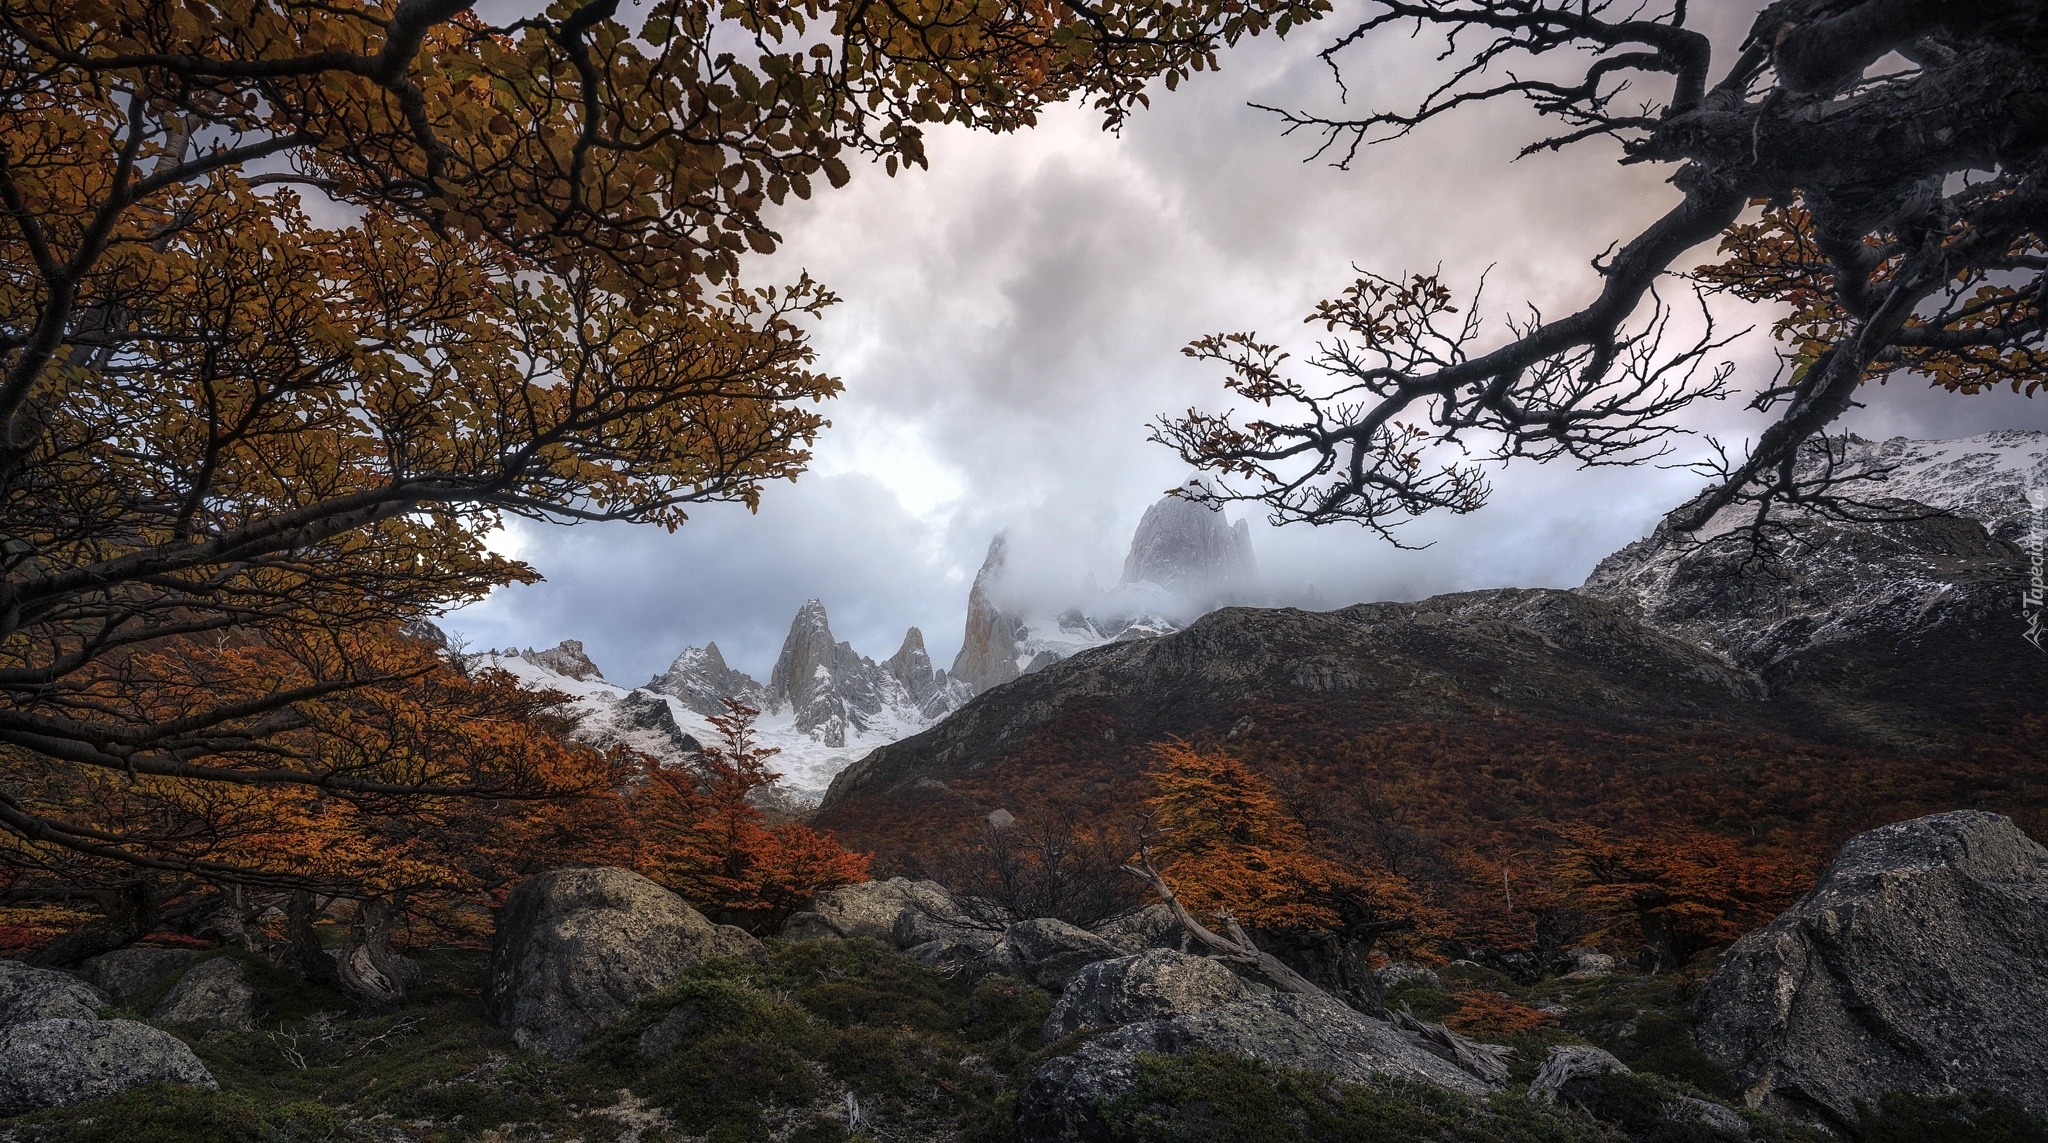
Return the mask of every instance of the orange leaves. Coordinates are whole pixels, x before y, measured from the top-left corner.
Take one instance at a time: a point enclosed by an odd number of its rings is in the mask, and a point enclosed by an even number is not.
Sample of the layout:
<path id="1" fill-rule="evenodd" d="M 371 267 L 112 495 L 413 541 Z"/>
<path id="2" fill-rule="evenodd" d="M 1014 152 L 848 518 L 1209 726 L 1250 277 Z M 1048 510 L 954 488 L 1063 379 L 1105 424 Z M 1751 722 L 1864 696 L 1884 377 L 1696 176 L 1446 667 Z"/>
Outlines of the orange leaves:
<path id="1" fill-rule="evenodd" d="M 1459 1008 L 1445 1017 L 1444 1024 L 1453 1030 L 1481 1040 L 1500 1040 L 1518 1036 L 1558 1022 L 1556 1015 L 1520 1004 L 1499 992 L 1481 989 L 1463 989 L 1450 993 L 1451 998 L 1459 1002 Z"/>
<path id="2" fill-rule="evenodd" d="M 1773 917 L 1794 899 L 1808 878 L 1801 864 L 1745 850 L 1732 838 L 1691 828 L 1673 828 L 1620 837 L 1591 826 L 1567 828 L 1555 859 L 1553 876 L 1582 906 L 1608 918 L 1601 935 L 1611 940 L 1640 942 L 1657 970 L 1674 971 L 1700 950 L 1730 941 Z"/>
<path id="3" fill-rule="evenodd" d="M 773 825 L 751 799 L 779 777 L 765 766 L 775 750 L 758 748 L 751 727 L 757 711 L 729 698 L 726 715 L 711 718 L 723 740 L 702 750 L 696 770 L 654 769 L 630 799 L 643 872 L 720 919 L 770 929 L 820 891 L 866 879 L 868 858 L 846 851 L 830 835 L 793 821 Z"/>
<path id="4" fill-rule="evenodd" d="M 1341 861 L 1281 804 L 1268 780 L 1243 760 L 1219 751 L 1201 752 L 1175 739 L 1158 745 L 1150 776 L 1158 791 L 1148 804 L 1158 839 L 1153 848 L 1155 862 L 1190 910 L 1203 913 L 1228 912 L 1249 929 L 1362 930 L 1372 932 L 1411 928 L 1427 909 L 1402 877 L 1360 862 Z"/>

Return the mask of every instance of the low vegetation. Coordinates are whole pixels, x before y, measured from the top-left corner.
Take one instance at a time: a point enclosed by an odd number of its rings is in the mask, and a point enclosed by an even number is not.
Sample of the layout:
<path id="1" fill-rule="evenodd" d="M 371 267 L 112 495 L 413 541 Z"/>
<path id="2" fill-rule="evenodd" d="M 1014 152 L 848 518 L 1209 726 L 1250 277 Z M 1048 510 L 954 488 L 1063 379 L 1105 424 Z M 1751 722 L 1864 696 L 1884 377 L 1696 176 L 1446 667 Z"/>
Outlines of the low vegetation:
<path id="1" fill-rule="evenodd" d="M 101 1101 L 0 1121 L 5 1143 L 433 1143 L 585 1140 L 594 1143 L 898 1140 L 1016 1141 L 1015 1093 L 1041 1061 L 1079 1046 L 1079 1038 L 1041 1046 L 1038 1035 L 1053 996 L 1011 978 L 953 979 L 871 941 L 770 942 L 767 961 L 710 960 L 643 1002 L 569 1061 L 524 1052 L 486 1018 L 479 995 L 482 954 L 466 951 L 422 955 L 424 982 L 395 1013 L 356 1015 L 341 994 L 250 960 L 261 998 L 257 1030 L 186 1036 L 222 1088 L 147 1087 Z M 1647 1113 L 1678 1094 L 1732 1101 L 1727 1079 L 1692 1045 L 1687 978 L 1634 975 L 1521 983 L 1484 967 L 1456 963 L 1439 970 L 1443 988 L 1410 981 L 1388 997 L 1428 1020 L 1518 1011 L 1540 1013 L 1541 1021 L 1494 1035 L 1477 1016 L 1463 1023 L 1479 1037 L 1518 1048 L 1513 1086 L 1482 1102 L 1412 1084 L 1347 1085 L 1319 1075 L 1213 1054 L 1142 1058 L 1138 1085 L 1104 1109 L 1120 1140 L 1311 1141 L 1478 1143 L 1708 1143 L 1713 1134 L 1685 1134 Z M 1996 1100 L 1896 1100 L 1869 1110 L 1859 1143 L 1949 1139 L 1980 1143 L 2045 1143 L 2048 1126 Z M 1551 1044 L 1594 1043 L 1622 1057 L 1639 1075 L 1612 1088 L 1599 1118 L 1531 1103 L 1522 1090 Z M 1795 1143 L 1819 1138 L 1779 1120 L 1749 1115 L 1755 1140 Z"/>

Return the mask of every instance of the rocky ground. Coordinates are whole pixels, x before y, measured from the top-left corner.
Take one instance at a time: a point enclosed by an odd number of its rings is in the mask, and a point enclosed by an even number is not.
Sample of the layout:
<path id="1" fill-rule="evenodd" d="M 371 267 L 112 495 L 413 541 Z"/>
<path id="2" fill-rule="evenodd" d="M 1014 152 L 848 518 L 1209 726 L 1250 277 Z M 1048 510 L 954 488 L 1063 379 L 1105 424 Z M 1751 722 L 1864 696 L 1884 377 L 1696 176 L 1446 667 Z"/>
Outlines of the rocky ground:
<path id="1" fill-rule="evenodd" d="M 1811 896 L 1720 958 L 1652 977 L 1588 949 L 1560 976 L 1518 979 L 1470 962 L 1384 965 L 1387 1019 L 1273 986 L 1197 954 L 1159 908 L 1088 932 L 1052 919 L 975 930 L 930 882 L 873 882 L 833 892 L 766 942 L 706 921 L 657 886 L 622 870 L 562 871 L 525 882 L 505 908 L 493 950 L 421 951 L 419 983 L 400 1010 L 370 1015 L 244 951 L 125 950 L 72 975 L 0 961 L 0 1139 L 8 1143 L 373 1141 L 992 1140 L 1441 1141 L 1445 1143 L 2048 1142 L 2043 1090 L 2048 853 L 1999 816 L 1965 811 L 1902 823 L 1852 839 Z"/>

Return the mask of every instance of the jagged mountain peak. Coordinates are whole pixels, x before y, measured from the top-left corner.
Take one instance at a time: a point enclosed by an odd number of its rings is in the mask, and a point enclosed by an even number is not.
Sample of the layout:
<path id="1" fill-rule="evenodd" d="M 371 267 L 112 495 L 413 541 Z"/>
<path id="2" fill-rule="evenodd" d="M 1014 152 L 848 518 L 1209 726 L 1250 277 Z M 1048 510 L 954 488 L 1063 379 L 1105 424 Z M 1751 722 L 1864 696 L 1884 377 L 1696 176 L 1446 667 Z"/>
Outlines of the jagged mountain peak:
<path id="1" fill-rule="evenodd" d="M 1257 572 L 1247 521 L 1229 522 L 1220 507 L 1171 493 L 1147 508 L 1136 530 L 1123 569 L 1121 584 L 1154 583 L 1171 591 L 1191 596 L 1241 597 L 1256 586 Z"/>
<path id="2" fill-rule="evenodd" d="M 559 675 L 580 681 L 603 680 L 603 675 L 586 654 L 582 641 L 565 639 L 551 649 L 529 649 L 515 653 L 516 657 L 547 669 Z"/>
<path id="3" fill-rule="evenodd" d="M 730 667 L 726 662 L 716 643 L 712 642 L 701 648 L 688 647 L 678 654 L 666 671 L 649 682 L 646 689 L 676 698 L 691 710 L 709 716 L 724 713 L 724 699 L 732 698 L 758 708 L 766 701 L 763 689 L 755 679 Z"/>

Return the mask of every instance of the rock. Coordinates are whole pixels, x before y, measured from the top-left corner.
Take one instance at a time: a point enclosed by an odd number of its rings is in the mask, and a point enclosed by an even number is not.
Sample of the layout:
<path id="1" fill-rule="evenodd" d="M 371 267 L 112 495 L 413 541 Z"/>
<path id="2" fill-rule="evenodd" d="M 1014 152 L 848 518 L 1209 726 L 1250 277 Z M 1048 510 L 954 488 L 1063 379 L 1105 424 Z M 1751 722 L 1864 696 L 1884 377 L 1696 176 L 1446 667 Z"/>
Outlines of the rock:
<path id="1" fill-rule="evenodd" d="M 999 533 L 992 541 L 984 562 L 971 586 L 962 644 L 952 668 L 952 675 L 977 693 L 1017 678 L 1020 673 L 1018 637 L 1024 631 L 1022 622 L 999 607 L 992 597 L 1006 570 L 1007 536 Z"/>
<path id="2" fill-rule="evenodd" d="M 215 1087 L 215 1080 L 185 1044 L 168 1033 L 135 1021 L 65 1018 L 37 1020 L 0 1029 L 0 1115 L 10 1115 L 106 1097 L 142 1085 L 159 1082 Z"/>
<path id="3" fill-rule="evenodd" d="M 1191 1015 L 1247 998 L 1252 993 L 1243 981 L 1221 962 L 1165 949 L 1151 949 L 1138 954 L 1084 965 L 1069 978 L 1042 1028 L 1042 1039 L 1048 1043 L 1087 1028 L 1099 1028 L 1151 1019 Z"/>
<path id="4" fill-rule="evenodd" d="M 1886 1091 L 1938 1096 L 1988 1091 L 2014 1100 L 2037 1115 L 2048 1114 L 2048 852 L 2004 817 L 1980 811 L 1955 811 L 1890 825 L 1850 838 L 1811 893 L 1771 924 L 1742 938 L 1730 949 L 1698 999 L 1700 1046 L 1735 1075 L 1749 1105 L 1838 1126 L 1855 1124 L 1857 1101 L 1875 1103 Z"/>
<path id="5" fill-rule="evenodd" d="M 1011 925 L 988 955 L 990 970 L 1017 976 L 1050 991 L 1060 991 L 1072 976 L 1086 965 L 1122 957 L 1123 950 L 1108 940 L 1066 922 L 1050 918 L 1038 918 Z"/>
<path id="6" fill-rule="evenodd" d="M 131 947 L 112 951 L 86 961 L 82 967 L 93 983 L 117 1000 L 124 1001 L 159 984 L 182 971 L 201 956 L 198 950 L 143 947 Z"/>
<path id="7" fill-rule="evenodd" d="M 210 1030 L 254 1030 L 257 993 L 239 962 L 229 957 L 215 957 L 192 967 L 163 998 L 151 1013 L 152 1020 Z"/>
<path id="8" fill-rule="evenodd" d="M 583 643 L 577 640 L 564 640 L 555 647 L 543 650 L 535 648 L 520 652 L 517 657 L 560 675 L 579 681 L 602 680 L 601 672 L 585 653 Z"/>
<path id="9" fill-rule="evenodd" d="M 1417 985 L 1440 991 L 1444 988 L 1442 981 L 1435 971 L 1426 967 L 1400 962 L 1390 962 L 1380 968 L 1375 973 L 1383 990 L 1389 990 L 1403 986 Z"/>
<path id="10" fill-rule="evenodd" d="M 485 981 L 485 1002 L 490 1015 L 522 1046 L 559 1057 L 574 1053 L 590 1033 L 622 1016 L 639 998 L 672 983 L 684 970 L 712 956 L 760 957 L 764 953 L 758 941 L 738 928 L 713 924 L 671 892 L 637 874 L 616 868 L 554 870 L 528 879 L 513 890 L 499 916 Z"/>
<path id="11" fill-rule="evenodd" d="M 946 938 L 938 938 L 903 949 L 904 954 L 948 976 L 979 976 L 987 971 L 986 959 L 993 942 Z"/>
<path id="12" fill-rule="evenodd" d="M 787 939 L 874 939 L 901 949 L 945 936 L 956 935 L 943 919 L 960 915 L 948 892 L 935 882 L 893 878 L 841 887 L 817 896 L 810 911 L 793 914 L 781 934 Z"/>
<path id="13" fill-rule="evenodd" d="M 1249 1057 L 1266 1063 L 1329 1072 L 1340 1081 L 1363 1082 L 1378 1073 L 1439 1086 L 1478 1098 L 1491 1089 L 1457 1067 L 1419 1048 L 1389 1023 L 1370 1018 L 1327 998 L 1274 993 L 1179 1017 L 1141 1021 L 1093 1038 L 1075 1053 L 1051 1060 L 1034 1074 L 1019 1094 L 1018 1124 L 1022 1138 L 1038 1143 L 1108 1140 L 1109 1134 L 1099 1112 L 1099 1102 L 1128 1090 L 1136 1080 L 1139 1053 L 1177 1053 L 1199 1048 Z"/>
<path id="14" fill-rule="evenodd" d="M 66 972 L 30 966 L 9 960 L 0 960 L 0 1028 L 56 1018 L 95 1019 L 108 1002 L 107 998 L 89 984 Z"/>
<path id="15" fill-rule="evenodd" d="M 1597 1047 L 1578 1045 L 1567 1045 L 1552 1048 L 1548 1057 L 1530 1084 L 1527 1096 L 1534 1101 L 1552 1105 L 1589 1085 L 1595 1085 L 1604 1077 L 1616 1074 L 1630 1074 L 1631 1070 L 1613 1055 Z"/>
<path id="16" fill-rule="evenodd" d="M 1578 949 L 1570 951 L 1571 967 L 1564 975 L 1571 979 L 1584 979 L 1603 978 L 1614 974 L 1620 966 L 1619 959 L 1610 954 L 1590 949 Z"/>
<path id="17" fill-rule="evenodd" d="M 1186 937 L 1177 919 L 1165 904 L 1155 903 L 1134 912 L 1096 926 L 1093 932 L 1133 955 L 1148 948 L 1171 948 L 1184 951 Z"/>
<path id="18" fill-rule="evenodd" d="M 1698 1129 L 1674 1135 L 1673 1128 L 1704 1128 L 1709 1136 L 1743 1140 L 1751 1134 L 1747 1122 L 1734 1110 L 1695 1097 L 1667 1093 L 1639 1079 L 1617 1058 L 1595 1046 L 1572 1045 L 1555 1047 L 1529 1086 L 1528 1098 L 1551 1106 L 1562 1103 L 1574 1106 L 1601 1120 L 1621 1127 L 1632 1138 L 1671 1139 L 1701 1139 Z"/>

